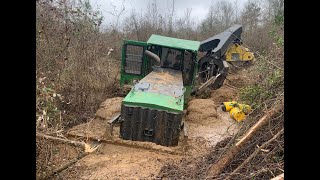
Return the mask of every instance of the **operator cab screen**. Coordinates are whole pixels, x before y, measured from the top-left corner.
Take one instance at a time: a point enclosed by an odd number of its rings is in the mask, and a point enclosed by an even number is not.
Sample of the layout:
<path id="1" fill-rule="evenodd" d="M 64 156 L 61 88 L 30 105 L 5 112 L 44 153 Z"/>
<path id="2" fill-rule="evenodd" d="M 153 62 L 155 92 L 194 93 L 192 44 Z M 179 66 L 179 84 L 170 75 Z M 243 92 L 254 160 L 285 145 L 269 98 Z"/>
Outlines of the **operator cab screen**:
<path id="1" fill-rule="evenodd" d="M 156 46 L 152 46 L 148 49 L 160 57 L 160 64 L 159 66 L 163 68 L 169 68 L 182 71 L 183 80 L 185 85 L 190 85 L 192 82 L 195 63 L 194 62 L 195 54 L 191 52 L 184 50 L 179 50 L 171 48 Z M 150 66 L 152 66 L 156 64 L 155 62 L 151 62 L 149 68 L 152 69 Z M 150 59 L 148 59 L 152 61 L 154 60 Z"/>
<path id="2" fill-rule="evenodd" d="M 162 51 L 160 59 L 161 59 L 161 64 L 160 66 L 165 68 L 169 68 L 177 70 L 181 70 L 182 60 L 183 57 L 181 51 L 176 50 L 167 48 L 162 48 Z"/>

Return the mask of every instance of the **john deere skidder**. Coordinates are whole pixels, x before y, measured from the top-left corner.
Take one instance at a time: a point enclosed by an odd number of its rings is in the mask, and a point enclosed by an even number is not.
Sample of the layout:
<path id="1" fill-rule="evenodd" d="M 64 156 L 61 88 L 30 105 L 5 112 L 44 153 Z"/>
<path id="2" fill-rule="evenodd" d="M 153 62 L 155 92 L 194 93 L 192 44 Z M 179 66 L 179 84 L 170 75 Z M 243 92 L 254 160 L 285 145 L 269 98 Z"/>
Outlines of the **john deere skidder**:
<path id="1" fill-rule="evenodd" d="M 214 89 L 221 87 L 228 73 L 228 66 L 227 61 L 251 61 L 254 57 L 252 53 L 241 45 L 241 41 L 240 36 L 243 28 L 239 25 L 235 25 L 221 33 L 201 42 L 174 38 L 157 35 L 152 35 L 147 42 L 142 42 L 125 40 L 122 49 L 121 80 L 121 86 L 131 86 L 131 90 L 122 101 L 121 115 L 113 121 L 120 123 L 120 137 L 125 140 L 142 141 L 147 141 L 166 146 L 177 146 L 180 132 L 183 128 L 185 122 L 182 121 L 183 112 L 185 105 L 192 94 L 206 87 L 210 87 Z M 205 54 L 202 58 L 198 59 L 198 52 L 204 52 Z"/>

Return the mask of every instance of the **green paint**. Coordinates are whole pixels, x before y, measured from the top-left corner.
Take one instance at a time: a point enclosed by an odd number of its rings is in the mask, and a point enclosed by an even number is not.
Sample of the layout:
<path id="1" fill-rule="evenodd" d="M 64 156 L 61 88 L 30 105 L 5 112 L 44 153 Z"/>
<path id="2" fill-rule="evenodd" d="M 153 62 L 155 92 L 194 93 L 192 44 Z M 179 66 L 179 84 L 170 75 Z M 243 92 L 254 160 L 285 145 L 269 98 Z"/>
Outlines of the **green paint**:
<path id="1" fill-rule="evenodd" d="M 183 111 L 184 101 L 184 97 L 180 98 L 176 98 L 171 96 L 167 96 L 165 95 L 147 92 L 143 92 L 134 90 L 131 90 L 123 100 L 123 104 L 138 106 L 149 108 L 165 110 L 171 112 L 175 112 L 179 113 Z"/>
<path id="2" fill-rule="evenodd" d="M 123 40 L 123 44 L 127 44 L 140 46 L 144 46 L 148 43 L 140 41 L 128 40 Z"/>
<path id="3" fill-rule="evenodd" d="M 140 75 L 134 74 L 125 73 L 124 71 L 124 67 L 126 55 L 126 46 L 129 45 L 141 46 L 145 49 L 142 51 L 145 51 L 147 46 L 147 44 L 146 42 L 127 40 L 123 40 L 122 54 L 121 65 L 121 74 L 120 81 L 120 85 L 122 88 L 124 84 L 127 84 L 124 82 L 128 82 L 128 84 L 132 84 L 132 81 L 135 79 L 139 80 L 143 78 L 146 74 L 146 68 L 147 60 L 145 56 L 143 58 L 142 72 Z"/>
<path id="4" fill-rule="evenodd" d="M 140 80 L 148 74 L 147 67 L 148 61 L 146 56 L 143 57 L 142 73 L 140 75 L 125 73 L 124 70 L 124 66 L 126 55 L 125 53 L 127 45 L 141 46 L 146 50 L 148 46 L 153 45 L 157 45 L 165 47 L 178 49 L 181 50 L 187 50 L 191 51 L 195 53 L 194 60 L 195 64 L 194 69 L 194 73 L 192 79 L 192 83 L 184 86 L 186 90 L 183 97 L 182 96 L 181 101 L 178 105 L 175 97 L 159 94 L 147 92 L 143 92 L 132 90 L 127 95 L 123 101 L 124 104 L 145 107 L 165 110 L 173 112 L 181 112 L 187 104 L 190 99 L 191 95 L 190 94 L 194 84 L 195 78 L 196 73 L 197 75 L 197 52 L 201 42 L 162 36 L 153 34 L 147 42 L 134 41 L 130 40 L 123 40 L 122 54 L 121 73 L 120 82 L 121 88 L 124 84 L 128 84 L 132 85 L 132 80 Z"/>
<path id="5" fill-rule="evenodd" d="M 200 47 L 200 43 L 199 41 L 195 41 L 182 39 L 175 38 L 158 35 L 152 34 L 148 41 L 147 42 L 148 45 L 152 44 L 153 45 L 157 45 L 166 47 L 179 49 L 184 50 L 188 50 L 196 52 L 199 48 Z"/>
<path id="6" fill-rule="evenodd" d="M 136 75 L 132 74 L 122 73 L 120 79 L 120 85 L 122 88 L 124 84 L 126 84 L 125 82 L 127 81 L 127 85 L 128 84 L 132 84 L 133 80 L 139 80 L 143 78 L 145 76 L 141 75 Z"/>

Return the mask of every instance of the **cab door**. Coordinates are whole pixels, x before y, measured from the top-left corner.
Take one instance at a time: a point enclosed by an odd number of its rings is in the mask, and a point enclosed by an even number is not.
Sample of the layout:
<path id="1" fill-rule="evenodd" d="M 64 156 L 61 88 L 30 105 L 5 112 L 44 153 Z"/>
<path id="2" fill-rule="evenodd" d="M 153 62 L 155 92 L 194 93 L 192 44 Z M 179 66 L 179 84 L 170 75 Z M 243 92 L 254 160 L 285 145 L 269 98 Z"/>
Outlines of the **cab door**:
<path id="1" fill-rule="evenodd" d="M 130 85 L 132 84 L 134 80 L 139 80 L 143 78 L 146 74 L 146 58 L 145 53 L 144 53 L 147 47 L 147 43 L 138 41 L 125 40 L 123 44 L 122 50 L 121 71 L 120 85 L 122 86 L 126 84 Z"/>

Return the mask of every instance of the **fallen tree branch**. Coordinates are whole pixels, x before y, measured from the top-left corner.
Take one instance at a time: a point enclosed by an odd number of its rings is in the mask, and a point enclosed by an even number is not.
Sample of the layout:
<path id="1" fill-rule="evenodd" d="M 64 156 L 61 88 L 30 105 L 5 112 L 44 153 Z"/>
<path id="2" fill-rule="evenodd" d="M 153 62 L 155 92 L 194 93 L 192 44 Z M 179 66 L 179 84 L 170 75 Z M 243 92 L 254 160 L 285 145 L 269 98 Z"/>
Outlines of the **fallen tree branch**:
<path id="1" fill-rule="evenodd" d="M 36 136 L 39 137 L 49 140 L 53 141 L 57 141 L 61 143 L 68 144 L 73 146 L 85 148 L 86 143 L 77 141 L 73 141 L 68 139 L 64 139 L 60 138 L 47 135 L 40 133 L 36 133 Z"/>
<path id="2" fill-rule="evenodd" d="M 56 169 L 52 171 L 46 176 L 40 179 L 48 179 L 53 176 L 53 175 L 58 173 L 64 170 L 65 169 L 66 169 L 77 162 L 78 161 L 90 153 L 87 152 L 84 152 L 82 153 L 78 156 L 72 159 L 72 160 Z"/>
<path id="3" fill-rule="evenodd" d="M 56 137 L 50 136 L 40 133 L 36 133 L 36 136 L 42 138 L 53 141 L 57 141 L 61 143 L 68 144 L 73 146 L 80 147 L 84 149 L 84 152 L 83 152 L 76 157 L 71 160 L 67 163 L 54 170 L 53 170 L 46 176 L 40 179 L 48 179 L 55 174 L 56 174 L 71 166 L 72 165 L 87 155 L 95 151 L 99 148 L 100 145 L 97 146 L 93 148 L 88 144 L 83 142 L 68 140 L 70 139 L 64 139 Z"/>
<path id="4" fill-rule="evenodd" d="M 56 137 L 50 136 L 40 133 L 36 133 L 36 136 L 42 138 L 53 141 L 57 141 L 61 143 L 67 144 L 78 147 L 83 148 L 85 152 L 89 152 L 89 153 L 94 151 L 98 148 L 97 147 L 93 148 L 88 144 L 83 142 L 75 141 L 67 139 L 64 139 Z"/>
<path id="5" fill-rule="evenodd" d="M 284 130 L 283 127 L 280 131 L 269 140 L 262 145 L 251 154 L 243 163 L 239 166 L 226 178 L 228 180 L 229 179 L 245 165 L 253 158 L 257 155 L 259 151 L 266 147 L 266 146 L 272 142 L 282 134 L 283 134 Z"/>
<path id="6" fill-rule="evenodd" d="M 254 136 L 259 129 L 268 122 L 268 120 L 283 108 L 283 103 L 278 103 L 261 118 L 259 120 L 255 125 L 251 127 L 243 137 L 232 147 L 219 159 L 217 163 L 213 164 L 208 170 L 207 173 L 207 177 L 215 177 L 221 173 L 222 171 L 232 160 L 240 151 L 245 144 L 250 140 L 252 136 Z"/>

